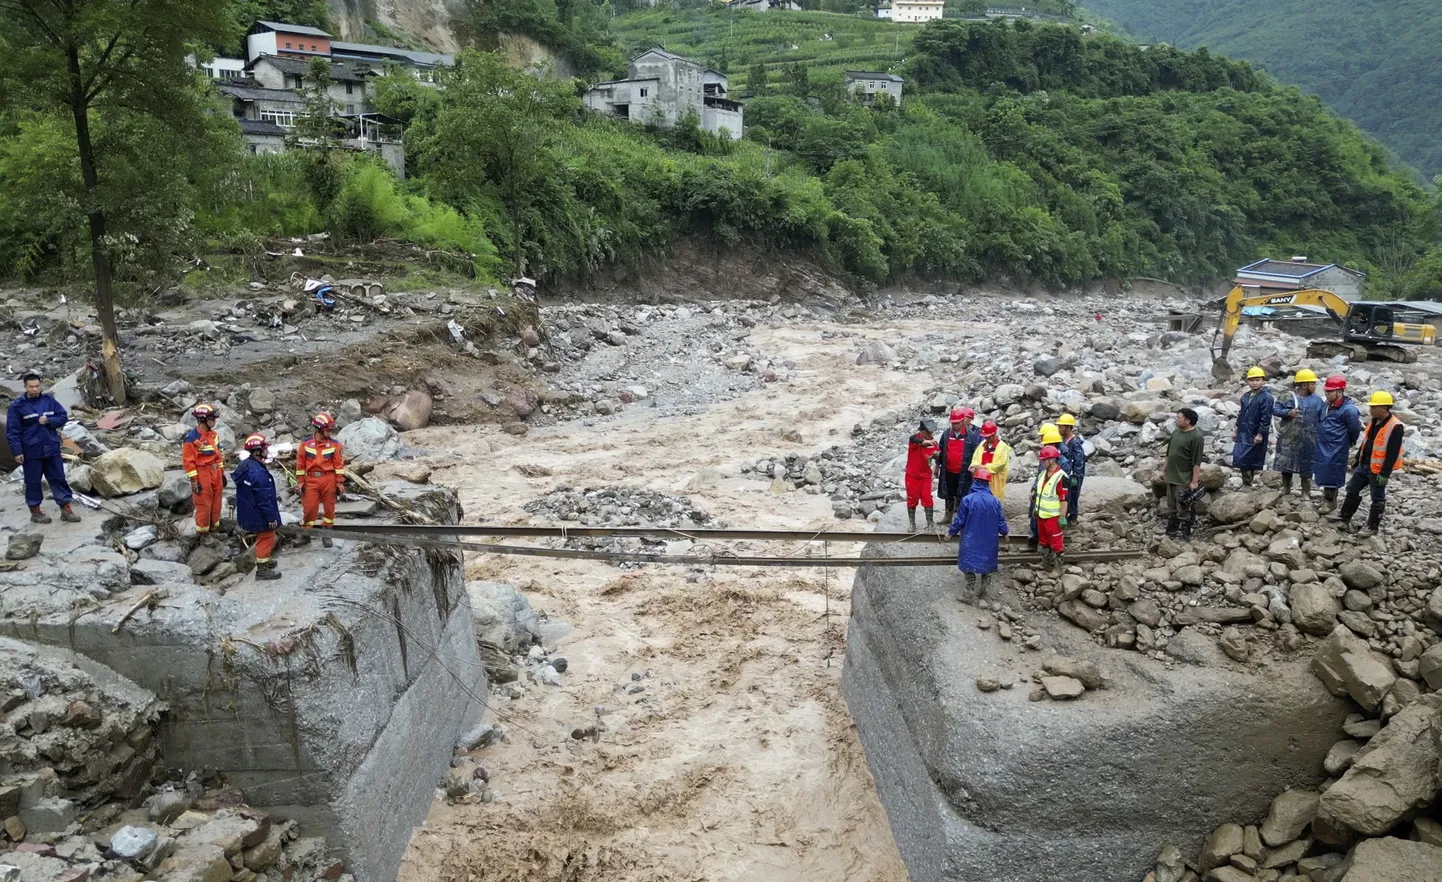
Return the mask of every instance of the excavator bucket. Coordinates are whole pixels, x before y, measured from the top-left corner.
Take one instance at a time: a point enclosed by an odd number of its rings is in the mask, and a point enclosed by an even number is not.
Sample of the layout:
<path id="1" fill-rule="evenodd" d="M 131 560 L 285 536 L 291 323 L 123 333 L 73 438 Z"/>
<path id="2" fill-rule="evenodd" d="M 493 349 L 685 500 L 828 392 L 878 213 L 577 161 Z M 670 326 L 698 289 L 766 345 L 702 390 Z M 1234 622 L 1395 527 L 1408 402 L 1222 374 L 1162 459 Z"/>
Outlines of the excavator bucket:
<path id="1" fill-rule="evenodd" d="M 1217 383 L 1222 384 L 1232 381 L 1233 377 L 1233 373 L 1229 363 L 1225 358 L 1214 358 L 1212 366 L 1212 376 Z"/>

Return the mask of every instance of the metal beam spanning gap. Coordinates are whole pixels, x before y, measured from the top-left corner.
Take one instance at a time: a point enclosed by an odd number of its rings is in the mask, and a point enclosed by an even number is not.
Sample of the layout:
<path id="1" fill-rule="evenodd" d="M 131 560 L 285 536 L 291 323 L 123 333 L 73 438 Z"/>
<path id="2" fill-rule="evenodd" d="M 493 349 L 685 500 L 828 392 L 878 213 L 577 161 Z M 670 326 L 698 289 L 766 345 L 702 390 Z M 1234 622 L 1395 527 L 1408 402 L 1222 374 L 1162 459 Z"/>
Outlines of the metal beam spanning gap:
<path id="1" fill-rule="evenodd" d="M 407 535 L 390 532 L 371 533 L 359 528 L 334 529 L 337 538 L 368 541 L 374 544 L 461 550 L 497 554 L 566 559 L 709 566 L 806 567 L 832 566 L 837 567 L 914 567 L 919 566 L 944 567 L 957 565 L 955 556 L 927 557 L 778 557 L 744 556 L 725 554 L 689 555 L 637 552 L 621 552 L 504 545 Z M 1066 556 L 1069 562 L 1107 562 L 1138 557 L 1143 553 L 1137 550 L 1070 553 Z M 1040 554 L 1004 554 L 999 557 L 1000 564 L 1040 564 Z M 315 528 L 308 533 L 323 535 L 329 531 L 324 528 Z M 301 533 L 297 528 L 287 528 L 283 531 L 293 536 Z"/>
<path id="2" fill-rule="evenodd" d="M 351 525 L 337 524 L 333 528 L 337 533 L 360 532 L 414 535 L 574 538 L 601 538 L 622 537 L 712 540 L 800 541 L 868 543 L 872 542 L 941 543 L 956 543 L 956 539 L 932 533 L 807 530 L 792 531 L 774 530 L 740 530 L 705 528 L 690 529 L 645 527 L 565 527 L 474 525 L 435 526 L 423 525 Z M 1003 537 L 1006 544 L 1025 544 L 1026 537 Z"/>

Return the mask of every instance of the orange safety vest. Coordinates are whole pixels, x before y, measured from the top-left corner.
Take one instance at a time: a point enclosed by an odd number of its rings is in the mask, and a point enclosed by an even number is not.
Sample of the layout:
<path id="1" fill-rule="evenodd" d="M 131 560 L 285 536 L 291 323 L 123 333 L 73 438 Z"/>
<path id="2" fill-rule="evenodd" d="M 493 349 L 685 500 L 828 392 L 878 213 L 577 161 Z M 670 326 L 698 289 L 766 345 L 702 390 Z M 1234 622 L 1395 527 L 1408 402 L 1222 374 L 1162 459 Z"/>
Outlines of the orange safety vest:
<path id="1" fill-rule="evenodd" d="M 303 479 L 307 473 L 315 471 L 330 472 L 343 479 L 344 475 L 343 445 L 332 438 L 322 441 L 312 436 L 303 441 L 297 451 L 296 471 L 298 479 Z"/>
<path id="2" fill-rule="evenodd" d="M 1389 414 L 1386 421 L 1376 434 L 1373 440 L 1370 455 L 1370 470 L 1373 475 L 1380 475 L 1383 471 L 1386 460 L 1388 446 L 1394 433 L 1404 430 L 1401 422 Z M 1393 471 L 1402 471 L 1403 463 L 1400 452 Z M 1369 433 L 1371 428 L 1369 424 Z"/>

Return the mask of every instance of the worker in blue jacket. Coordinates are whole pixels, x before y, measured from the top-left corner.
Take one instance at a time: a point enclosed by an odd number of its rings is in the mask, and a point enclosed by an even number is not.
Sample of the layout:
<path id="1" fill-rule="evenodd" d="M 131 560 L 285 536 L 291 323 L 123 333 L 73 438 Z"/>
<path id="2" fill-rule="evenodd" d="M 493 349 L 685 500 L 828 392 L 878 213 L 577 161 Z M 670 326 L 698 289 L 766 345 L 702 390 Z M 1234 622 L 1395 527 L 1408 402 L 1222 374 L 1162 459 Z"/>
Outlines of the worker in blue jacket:
<path id="1" fill-rule="evenodd" d="M 1269 444 L 1269 439 L 1274 408 L 1274 401 L 1270 390 L 1265 387 L 1265 371 L 1257 365 L 1248 370 L 1246 375 L 1247 391 L 1242 394 L 1234 433 L 1233 468 L 1240 472 L 1244 486 L 1252 486 L 1256 472 L 1264 470 Z"/>
<path id="2" fill-rule="evenodd" d="M 1282 494 L 1291 493 L 1294 475 L 1300 475 L 1302 496 L 1307 499 L 1311 497 L 1313 466 L 1319 427 L 1327 406 L 1323 398 L 1315 393 L 1318 376 L 1309 369 L 1300 369 L 1294 377 L 1294 391 L 1290 396 L 1274 402 L 1273 412 L 1279 419 L 1278 434 L 1279 438 L 1273 463 L 1274 470 L 1282 473 Z"/>
<path id="3" fill-rule="evenodd" d="M 1349 453 L 1363 432 L 1358 409 L 1353 401 L 1346 396 L 1347 380 L 1339 374 L 1326 379 L 1324 386 L 1327 408 L 1321 420 L 1313 466 L 1315 483 L 1323 492 L 1323 503 L 1319 508 L 1319 513 L 1328 514 L 1337 507 L 1338 490 L 1347 483 Z"/>
<path id="4" fill-rule="evenodd" d="M 24 376 L 24 393 L 10 404 L 7 414 L 6 437 L 11 452 L 23 470 L 26 504 L 30 510 L 32 523 L 47 524 L 53 520 L 40 509 L 43 498 L 41 483 L 42 475 L 49 485 L 52 497 L 61 509 L 61 520 L 73 523 L 81 520 L 71 507 L 73 493 L 67 482 L 61 451 L 60 430 L 68 420 L 68 413 L 52 395 L 41 392 L 41 380 L 38 374 L 29 373 Z"/>
<path id="5" fill-rule="evenodd" d="M 275 482 L 265 463 L 268 458 L 268 441 L 263 434 L 256 433 L 247 437 L 242 445 L 249 456 L 242 460 L 231 475 L 236 491 L 237 524 L 242 530 L 255 535 L 256 580 L 276 580 L 281 575 L 273 558 L 277 542 L 276 531 L 281 524 Z"/>
<path id="6" fill-rule="evenodd" d="M 1067 476 L 1067 520 L 1069 525 L 1074 525 L 1078 519 L 1080 490 L 1085 477 L 1086 462 L 1085 441 L 1076 431 L 1076 417 L 1070 413 L 1064 413 L 1057 420 L 1058 433 L 1064 438 L 1060 447 L 1061 459 L 1061 467 Z"/>
<path id="7" fill-rule="evenodd" d="M 971 488 L 966 497 L 961 500 L 947 535 L 953 537 L 961 536 L 958 552 L 958 568 L 962 574 L 962 585 L 957 599 L 967 602 L 987 596 L 989 579 L 998 569 L 1000 538 L 1009 534 L 1001 502 L 993 495 L 990 485 L 992 475 L 985 467 L 979 467 L 973 471 Z M 974 590 L 969 584 L 974 575 L 976 584 Z"/>

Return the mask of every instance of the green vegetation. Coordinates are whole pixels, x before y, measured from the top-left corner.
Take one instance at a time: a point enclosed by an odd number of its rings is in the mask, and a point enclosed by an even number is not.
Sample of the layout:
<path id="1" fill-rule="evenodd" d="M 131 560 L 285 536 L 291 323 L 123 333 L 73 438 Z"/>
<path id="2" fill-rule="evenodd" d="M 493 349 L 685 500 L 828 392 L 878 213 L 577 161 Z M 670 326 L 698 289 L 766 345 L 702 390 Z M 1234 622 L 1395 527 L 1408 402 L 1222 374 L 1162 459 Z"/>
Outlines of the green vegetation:
<path id="1" fill-rule="evenodd" d="M 1088 0 L 1085 6 L 1125 26 L 1140 38 L 1165 41 L 1183 47 L 1206 46 L 1218 53 L 1255 62 L 1281 80 L 1320 96 L 1331 108 L 1370 133 L 1427 176 L 1442 174 L 1442 21 L 1442 6 L 1432 0 L 1272 0 L 1258 3 L 1245 0 Z"/>
<path id="2" fill-rule="evenodd" d="M 625 63 L 608 29 L 608 11 L 588 0 L 468 0 L 465 9 L 457 21 L 457 31 L 465 41 L 479 48 L 491 50 L 498 49 L 500 36 L 507 34 L 519 34 L 531 37 L 566 59 L 582 77 L 624 71 Z"/>

